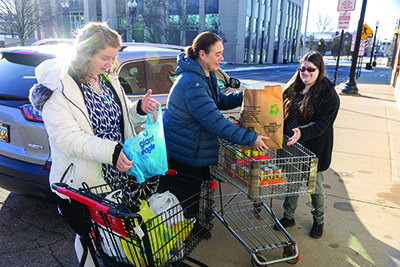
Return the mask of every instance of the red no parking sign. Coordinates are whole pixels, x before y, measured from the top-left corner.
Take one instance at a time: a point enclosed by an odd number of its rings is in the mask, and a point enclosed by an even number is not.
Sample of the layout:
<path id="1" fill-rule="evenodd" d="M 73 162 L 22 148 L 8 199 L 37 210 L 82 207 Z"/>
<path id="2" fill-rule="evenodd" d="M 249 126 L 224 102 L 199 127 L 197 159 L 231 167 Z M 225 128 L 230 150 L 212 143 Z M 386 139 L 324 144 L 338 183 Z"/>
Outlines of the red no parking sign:
<path id="1" fill-rule="evenodd" d="M 349 11 L 353 11 L 355 10 L 356 0 L 339 0 L 338 2 L 338 6 L 337 10 L 338 12 Z"/>

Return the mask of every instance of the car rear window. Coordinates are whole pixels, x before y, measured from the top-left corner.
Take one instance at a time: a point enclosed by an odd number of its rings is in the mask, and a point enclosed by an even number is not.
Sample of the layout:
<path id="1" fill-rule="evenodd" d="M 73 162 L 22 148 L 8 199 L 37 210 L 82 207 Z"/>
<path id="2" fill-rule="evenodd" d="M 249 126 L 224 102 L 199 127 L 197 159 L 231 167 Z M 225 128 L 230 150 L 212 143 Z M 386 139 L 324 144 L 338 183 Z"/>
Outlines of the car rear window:
<path id="1" fill-rule="evenodd" d="M 5 101 L 8 96 L 11 100 L 16 97 L 21 98 L 26 98 L 27 101 L 29 97 L 29 91 L 33 84 L 37 82 L 35 75 L 35 67 L 21 64 L 12 63 L 6 59 L 2 59 L 0 62 L 0 79 L 1 83 L 0 90 L 0 97 Z"/>
<path id="2" fill-rule="evenodd" d="M 128 64 L 123 65 L 119 73 L 119 79 L 127 94 L 138 95 L 144 95 L 148 89 L 152 89 L 154 94 L 168 94 L 173 84 L 177 65 L 175 56 L 170 58 L 158 59 L 148 59 L 140 61 L 127 63 Z"/>

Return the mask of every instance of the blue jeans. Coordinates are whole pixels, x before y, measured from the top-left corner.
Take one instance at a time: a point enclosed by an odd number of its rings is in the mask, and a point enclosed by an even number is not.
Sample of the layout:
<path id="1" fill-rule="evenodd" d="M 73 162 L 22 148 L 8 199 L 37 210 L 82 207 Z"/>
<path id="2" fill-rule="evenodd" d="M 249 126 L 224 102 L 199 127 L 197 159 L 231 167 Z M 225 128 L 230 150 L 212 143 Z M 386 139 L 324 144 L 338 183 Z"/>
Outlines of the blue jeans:
<path id="1" fill-rule="evenodd" d="M 324 223 L 325 203 L 325 199 L 323 187 L 324 176 L 322 172 L 317 173 L 315 193 L 310 195 L 311 207 L 312 207 L 311 212 L 314 222 L 320 223 Z M 289 196 L 285 198 L 283 205 L 284 213 L 284 217 L 290 219 L 294 218 L 295 211 L 298 205 L 299 194 L 295 196 Z"/>

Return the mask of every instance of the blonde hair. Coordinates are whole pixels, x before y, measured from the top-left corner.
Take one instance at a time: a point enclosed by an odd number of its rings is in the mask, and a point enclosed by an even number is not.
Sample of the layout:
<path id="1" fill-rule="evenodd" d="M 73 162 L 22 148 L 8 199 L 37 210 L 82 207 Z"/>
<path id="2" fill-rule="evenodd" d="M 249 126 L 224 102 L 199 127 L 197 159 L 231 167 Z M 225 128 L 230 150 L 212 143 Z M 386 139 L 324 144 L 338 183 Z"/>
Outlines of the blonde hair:
<path id="1" fill-rule="evenodd" d="M 78 76 L 80 81 L 84 83 L 89 81 L 92 78 L 88 67 L 92 57 L 100 51 L 110 46 L 114 48 L 120 48 L 122 40 L 120 35 L 109 27 L 105 22 L 89 22 L 79 29 L 75 35 L 75 46 L 76 50 L 70 66 L 71 70 Z M 106 72 L 113 74 L 117 66 L 117 62 L 115 59 L 111 68 Z"/>

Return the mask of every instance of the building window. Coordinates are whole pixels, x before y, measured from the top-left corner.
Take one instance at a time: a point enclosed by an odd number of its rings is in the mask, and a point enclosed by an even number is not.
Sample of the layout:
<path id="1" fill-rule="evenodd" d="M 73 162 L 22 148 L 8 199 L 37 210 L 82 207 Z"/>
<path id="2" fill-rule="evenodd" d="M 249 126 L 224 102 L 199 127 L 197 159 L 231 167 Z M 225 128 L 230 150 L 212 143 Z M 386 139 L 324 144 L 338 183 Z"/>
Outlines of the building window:
<path id="1" fill-rule="evenodd" d="M 199 14 L 199 0 L 187 0 L 186 9 L 187 14 Z"/>
<path id="2" fill-rule="evenodd" d="M 219 12 L 219 1 L 217 0 L 205 0 L 205 13 L 208 14 L 218 14 Z"/>
<path id="3" fill-rule="evenodd" d="M 179 15 L 171 15 L 169 16 L 170 18 L 169 22 L 171 25 L 175 25 L 175 26 L 179 25 L 180 17 Z"/>
<path id="4" fill-rule="evenodd" d="M 188 20 L 189 30 L 197 30 L 199 27 L 199 15 L 188 15 Z"/>
<path id="5" fill-rule="evenodd" d="M 77 11 L 75 12 L 71 11 L 69 14 L 68 18 L 69 20 L 69 25 L 70 25 L 69 29 L 71 29 L 71 31 L 69 37 L 72 37 L 75 30 L 81 27 L 84 23 L 84 12 Z"/>
<path id="6" fill-rule="evenodd" d="M 218 31 L 218 22 L 219 24 L 218 18 L 218 14 L 206 14 L 205 17 L 205 29 L 209 31 Z"/>
<path id="7" fill-rule="evenodd" d="M 246 19 L 246 32 L 250 32 L 250 16 L 247 16 Z"/>
<path id="8" fill-rule="evenodd" d="M 251 16 L 252 12 L 252 0 L 247 0 L 247 7 L 246 14 L 247 16 Z"/>

